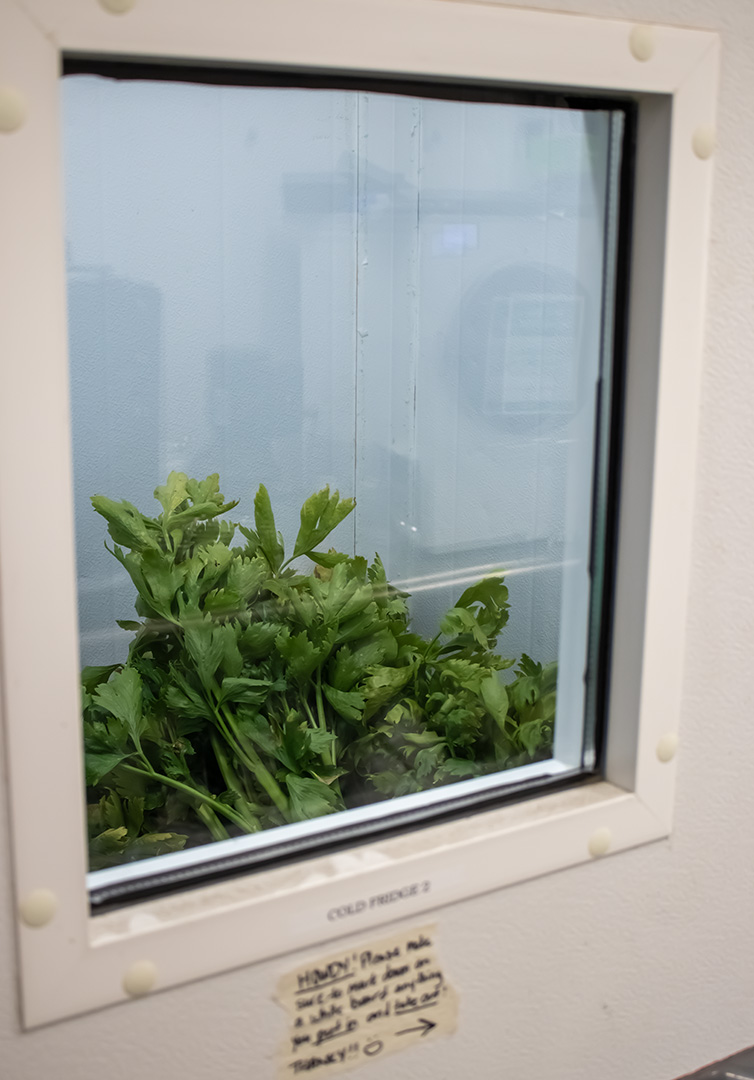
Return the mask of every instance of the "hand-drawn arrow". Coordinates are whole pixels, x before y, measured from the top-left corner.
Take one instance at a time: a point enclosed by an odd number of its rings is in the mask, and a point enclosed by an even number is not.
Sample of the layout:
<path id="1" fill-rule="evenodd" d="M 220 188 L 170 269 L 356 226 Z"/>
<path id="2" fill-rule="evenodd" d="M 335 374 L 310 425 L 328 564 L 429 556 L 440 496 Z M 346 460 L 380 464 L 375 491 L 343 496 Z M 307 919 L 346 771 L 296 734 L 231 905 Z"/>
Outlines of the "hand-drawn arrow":
<path id="1" fill-rule="evenodd" d="M 419 1026 L 397 1032 L 396 1035 L 401 1035 L 417 1031 L 421 1031 L 421 1035 L 422 1037 L 435 1027 L 437 1026 L 437 1024 L 424 1018 L 419 1018 Z"/>

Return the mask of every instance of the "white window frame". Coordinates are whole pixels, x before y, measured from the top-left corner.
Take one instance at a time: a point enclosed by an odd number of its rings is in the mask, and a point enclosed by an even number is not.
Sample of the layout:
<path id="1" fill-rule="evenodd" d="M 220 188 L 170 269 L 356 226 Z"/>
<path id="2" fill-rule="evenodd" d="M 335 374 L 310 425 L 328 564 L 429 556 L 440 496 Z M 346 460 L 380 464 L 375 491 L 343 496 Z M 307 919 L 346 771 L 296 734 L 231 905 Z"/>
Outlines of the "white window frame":
<path id="1" fill-rule="evenodd" d="M 0 644 L 24 1024 L 31 1027 L 286 952 L 665 837 L 670 833 L 682 682 L 703 336 L 703 309 L 719 44 L 715 33 L 445 0 L 99 0 L 6 0 L 0 8 L 0 296 Z M 59 103 L 61 53 L 482 80 L 625 95 L 639 103 L 618 563 L 605 779 L 277 868 L 265 870 L 91 917 L 87 900 L 69 420 Z"/>

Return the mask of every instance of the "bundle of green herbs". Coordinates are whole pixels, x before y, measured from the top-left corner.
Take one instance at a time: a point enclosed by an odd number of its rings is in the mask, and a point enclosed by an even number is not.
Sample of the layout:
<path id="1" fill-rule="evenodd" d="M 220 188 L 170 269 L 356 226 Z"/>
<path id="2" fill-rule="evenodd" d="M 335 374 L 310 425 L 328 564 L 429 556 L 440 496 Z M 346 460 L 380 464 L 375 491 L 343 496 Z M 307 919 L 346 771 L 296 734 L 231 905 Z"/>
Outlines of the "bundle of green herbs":
<path id="1" fill-rule="evenodd" d="M 94 496 L 93 508 L 106 519 L 114 556 L 129 574 L 138 593 L 135 608 L 141 620 L 118 622 L 134 634 L 126 663 L 82 670 L 83 713 L 91 869 L 179 849 L 185 845 L 248 833 L 550 757 L 555 707 L 556 668 L 521 657 L 513 680 L 505 686 L 498 673 L 516 663 L 496 654 L 497 637 L 508 620 L 508 592 L 501 573 L 486 577 L 463 592 L 430 641 L 410 631 L 407 596 L 388 582 L 382 562 L 318 549 L 355 504 L 324 488 L 303 503 L 299 533 L 288 559 L 264 485 L 255 494 L 255 529 L 219 519 L 238 504 L 223 501 L 217 473 L 200 482 L 174 471 L 155 493 L 163 512 L 150 518 L 128 502 Z M 298 568 L 304 556 L 314 565 L 308 575 Z M 231 546 L 237 532 L 246 543 Z"/>

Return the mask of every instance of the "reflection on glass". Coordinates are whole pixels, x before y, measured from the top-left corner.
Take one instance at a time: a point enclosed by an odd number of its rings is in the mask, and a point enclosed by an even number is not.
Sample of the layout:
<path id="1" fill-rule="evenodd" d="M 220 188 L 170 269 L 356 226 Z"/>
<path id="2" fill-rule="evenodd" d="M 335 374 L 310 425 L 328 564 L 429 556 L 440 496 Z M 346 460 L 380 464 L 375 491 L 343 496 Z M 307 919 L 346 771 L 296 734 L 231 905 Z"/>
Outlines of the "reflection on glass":
<path id="1" fill-rule="evenodd" d="M 80 625 L 91 868 L 96 869 L 380 804 L 401 796 L 472 783 L 536 762 L 581 765 L 590 592 L 589 572 L 597 392 L 601 376 L 606 223 L 613 219 L 619 116 L 606 112 L 449 101 L 349 91 L 225 87 L 70 76 L 63 81 L 69 272 L 69 309 Z"/>

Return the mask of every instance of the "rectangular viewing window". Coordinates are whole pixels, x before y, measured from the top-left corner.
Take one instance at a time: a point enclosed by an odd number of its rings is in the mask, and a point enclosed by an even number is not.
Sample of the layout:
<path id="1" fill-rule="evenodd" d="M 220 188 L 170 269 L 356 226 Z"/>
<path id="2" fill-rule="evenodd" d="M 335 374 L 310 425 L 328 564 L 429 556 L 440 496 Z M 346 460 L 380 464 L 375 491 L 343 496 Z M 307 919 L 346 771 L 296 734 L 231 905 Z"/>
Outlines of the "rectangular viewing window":
<path id="1" fill-rule="evenodd" d="M 62 84 L 69 325 L 80 635 L 92 903 L 98 907 L 182 882 L 433 820 L 597 770 L 608 652 L 621 374 L 619 361 L 633 112 L 629 104 L 561 95 L 319 77 L 248 76 L 219 72 L 69 61 Z"/>

